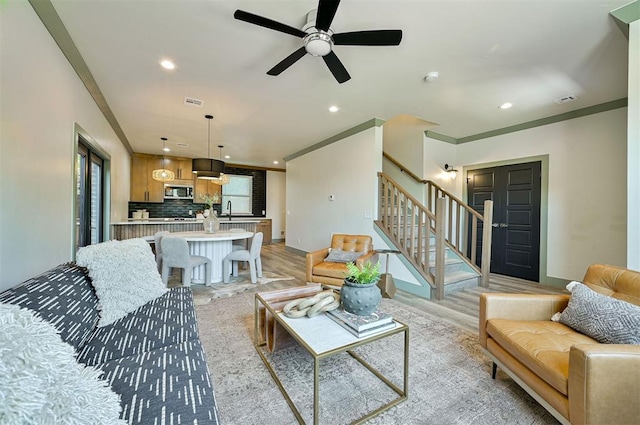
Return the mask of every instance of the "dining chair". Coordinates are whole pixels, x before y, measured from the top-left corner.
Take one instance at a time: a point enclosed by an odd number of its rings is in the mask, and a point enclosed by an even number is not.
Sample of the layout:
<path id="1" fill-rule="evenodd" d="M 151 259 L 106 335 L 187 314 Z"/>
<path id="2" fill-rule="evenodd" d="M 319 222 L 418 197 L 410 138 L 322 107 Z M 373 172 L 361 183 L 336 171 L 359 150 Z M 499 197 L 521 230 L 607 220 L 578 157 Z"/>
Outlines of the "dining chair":
<path id="1" fill-rule="evenodd" d="M 210 286 L 212 271 L 212 260 L 203 256 L 191 255 L 189 252 L 189 247 L 186 240 L 178 237 L 165 236 L 161 238 L 162 254 L 162 281 L 166 286 L 168 282 L 169 274 L 171 268 L 179 268 L 183 269 L 182 274 L 182 284 L 187 287 L 191 285 L 191 279 L 192 269 L 197 266 L 205 264 L 205 284 Z"/>
<path id="2" fill-rule="evenodd" d="M 238 261 L 247 261 L 249 265 L 251 280 L 252 283 L 257 283 L 257 278 L 262 276 L 262 268 L 260 255 L 263 237 L 263 233 L 259 232 L 253 236 L 250 249 L 242 249 L 233 251 L 226 256 L 223 260 L 223 283 L 229 283 L 230 277 L 230 263 L 232 263 L 233 274 L 234 278 L 238 276 Z"/>
<path id="3" fill-rule="evenodd" d="M 168 231 L 159 231 L 154 234 L 154 241 L 155 257 L 159 273 L 161 272 L 162 262 L 162 254 L 161 241 L 162 237 L 169 235 L 171 233 Z"/>

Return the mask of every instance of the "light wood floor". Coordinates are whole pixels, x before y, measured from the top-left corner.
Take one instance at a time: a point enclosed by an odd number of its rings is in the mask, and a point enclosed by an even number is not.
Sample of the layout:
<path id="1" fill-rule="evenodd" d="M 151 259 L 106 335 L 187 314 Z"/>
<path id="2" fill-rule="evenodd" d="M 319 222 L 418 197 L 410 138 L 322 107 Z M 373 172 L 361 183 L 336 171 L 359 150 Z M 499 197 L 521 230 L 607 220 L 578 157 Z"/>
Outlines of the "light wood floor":
<path id="1" fill-rule="evenodd" d="M 451 295 L 447 295 L 444 300 L 427 300 L 403 291 L 398 291 L 394 299 L 452 322 L 473 332 L 478 332 L 479 294 L 486 292 L 526 293 L 550 294 L 567 293 L 565 290 L 544 286 L 537 283 L 498 275 L 491 275 L 489 288 L 477 287 L 466 289 Z M 305 257 L 285 250 L 284 242 L 263 246 L 261 253 L 263 270 L 276 273 L 281 275 L 294 276 L 295 280 L 272 282 L 261 286 L 261 290 L 278 289 L 303 284 L 305 280 Z"/>

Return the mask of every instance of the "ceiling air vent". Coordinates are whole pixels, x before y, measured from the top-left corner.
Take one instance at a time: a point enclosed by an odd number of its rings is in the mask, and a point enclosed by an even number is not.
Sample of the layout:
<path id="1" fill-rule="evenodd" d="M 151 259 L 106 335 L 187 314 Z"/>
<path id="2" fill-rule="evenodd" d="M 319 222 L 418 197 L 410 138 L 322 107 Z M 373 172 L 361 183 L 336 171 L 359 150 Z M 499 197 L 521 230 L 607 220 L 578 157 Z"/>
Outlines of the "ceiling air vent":
<path id="1" fill-rule="evenodd" d="M 555 100 L 555 103 L 560 104 L 561 104 L 574 101 L 577 99 L 577 96 L 573 95 L 568 95 L 561 98 Z"/>
<path id="2" fill-rule="evenodd" d="M 201 107 L 203 103 L 203 101 L 198 99 L 187 97 L 185 97 L 184 103 L 187 105 Z"/>

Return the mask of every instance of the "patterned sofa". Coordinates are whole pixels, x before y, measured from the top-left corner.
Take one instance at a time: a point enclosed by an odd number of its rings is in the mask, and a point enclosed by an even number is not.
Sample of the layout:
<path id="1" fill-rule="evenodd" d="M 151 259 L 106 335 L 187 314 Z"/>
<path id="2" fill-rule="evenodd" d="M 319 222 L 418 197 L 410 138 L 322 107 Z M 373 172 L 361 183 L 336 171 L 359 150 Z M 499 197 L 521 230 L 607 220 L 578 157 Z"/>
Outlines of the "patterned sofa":
<path id="1" fill-rule="evenodd" d="M 59 330 L 62 340 L 74 347 L 79 362 L 103 370 L 102 379 L 108 381 L 112 390 L 120 396 L 122 411 L 120 417 L 130 424 L 215 424 L 219 422 L 214 394 L 203 349 L 200 342 L 192 295 L 189 288 L 175 288 L 112 324 L 98 328 L 98 301 L 86 269 L 69 262 L 56 267 L 0 294 L 0 302 L 18 305 L 36 312 L 38 316 L 52 324 Z"/>

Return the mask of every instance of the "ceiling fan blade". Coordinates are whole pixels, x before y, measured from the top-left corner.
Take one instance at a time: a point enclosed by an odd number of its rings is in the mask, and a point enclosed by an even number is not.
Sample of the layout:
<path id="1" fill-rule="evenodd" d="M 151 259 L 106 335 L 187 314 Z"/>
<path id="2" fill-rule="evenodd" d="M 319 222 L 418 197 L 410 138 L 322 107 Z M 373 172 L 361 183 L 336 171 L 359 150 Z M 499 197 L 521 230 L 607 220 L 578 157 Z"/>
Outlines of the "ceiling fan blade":
<path id="1" fill-rule="evenodd" d="M 348 72 L 339 59 L 333 51 L 323 57 L 323 59 L 327 65 L 329 69 L 336 79 L 340 84 L 346 82 L 351 78 Z"/>
<path id="2" fill-rule="evenodd" d="M 341 0 L 319 0 L 317 11 L 316 24 L 316 28 L 324 31 L 328 30 L 333 20 L 338 7 Z"/>
<path id="3" fill-rule="evenodd" d="M 243 21 L 277 31 L 292 35 L 298 37 L 303 38 L 306 34 L 304 31 L 276 21 L 241 10 L 236 10 L 234 14 L 234 18 Z"/>
<path id="4" fill-rule="evenodd" d="M 277 76 L 303 57 L 307 54 L 305 47 L 301 47 L 301 48 L 295 51 L 267 72 L 268 75 Z"/>
<path id="5" fill-rule="evenodd" d="M 368 31 L 360 31 L 335 34 L 332 37 L 335 45 L 349 45 L 372 46 L 382 46 L 399 45 L 402 38 L 402 30 L 370 30 Z"/>

